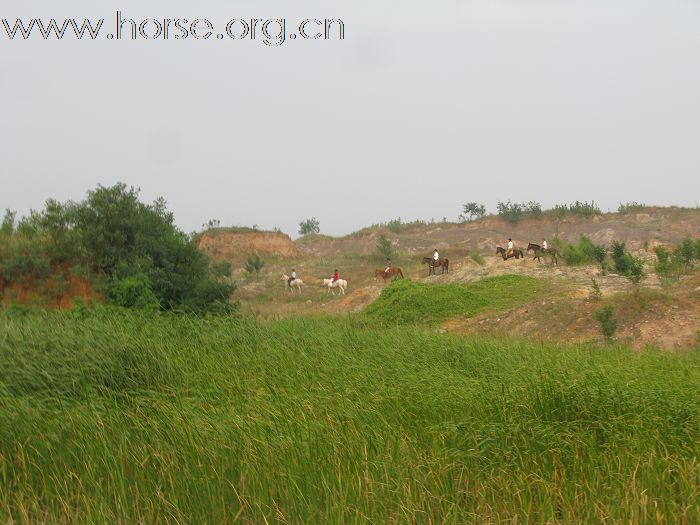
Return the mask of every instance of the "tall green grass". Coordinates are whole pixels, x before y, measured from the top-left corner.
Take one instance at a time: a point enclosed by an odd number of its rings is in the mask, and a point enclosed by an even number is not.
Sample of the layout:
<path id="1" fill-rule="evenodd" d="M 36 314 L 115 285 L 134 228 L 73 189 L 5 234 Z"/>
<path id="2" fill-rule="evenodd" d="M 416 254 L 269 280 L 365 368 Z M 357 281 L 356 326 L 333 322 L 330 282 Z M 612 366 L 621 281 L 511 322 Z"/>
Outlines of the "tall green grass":
<path id="1" fill-rule="evenodd" d="M 139 314 L 100 310 L 0 318 L 0 523 L 455 523 L 698 523 L 699 354 L 633 353 L 623 348 L 553 347 L 514 341 L 467 340 L 436 334 L 407 325 L 381 329 L 361 317 L 338 319 L 297 319 L 260 325 L 252 321 Z"/>
<path id="2" fill-rule="evenodd" d="M 412 281 L 408 279 L 397 281 L 383 290 L 379 298 L 368 306 L 365 310 L 366 315 L 372 319 L 395 324 L 417 323 L 434 324 L 445 319 L 462 314 L 471 316 L 488 309 L 503 309 L 521 304 L 536 297 L 546 289 L 546 283 L 540 279 L 516 275 L 506 275 L 487 278 L 468 284 L 436 284 Z"/>

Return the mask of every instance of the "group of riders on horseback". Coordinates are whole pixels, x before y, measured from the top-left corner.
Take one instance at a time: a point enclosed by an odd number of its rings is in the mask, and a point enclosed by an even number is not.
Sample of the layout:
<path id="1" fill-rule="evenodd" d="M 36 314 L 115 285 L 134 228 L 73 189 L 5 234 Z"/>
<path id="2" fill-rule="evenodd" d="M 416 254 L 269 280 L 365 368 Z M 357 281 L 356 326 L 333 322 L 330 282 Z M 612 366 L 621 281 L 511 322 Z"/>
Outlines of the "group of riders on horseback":
<path id="1" fill-rule="evenodd" d="M 533 243 L 529 243 L 526 250 L 527 252 L 532 251 L 534 255 L 533 259 L 535 259 L 541 262 L 541 256 L 550 256 L 553 262 L 558 265 L 558 254 L 557 250 L 548 246 L 547 240 L 543 238 L 541 245 Z M 507 250 L 499 246 L 496 249 L 496 254 L 501 255 L 504 261 L 510 258 L 514 258 L 519 259 L 524 257 L 524 253 L 521 249 L 515 248 L 511 237 L 508 239 Z"/>
<path id="2" fill-rule="evenodd" d="M 435 267 L 442 267 L 442 273 L 449 273 L 449 259 L 441 258 L 437 249 L 434 250 L 432 257 L 423 257 L 422 263 L 428 265 L 429 275 L 435 274 Z M 536 260 L 541 261 L 541 255 L 549 255 L 557 265 L 557 250 L 549 247 L 547 241 L 543 237 L 541 245 L 529 243 L 526 252 L 532 251 Z M 522 250 L 514 247 L 513 239 L 508 237 L 507 248 L 496 247 L 496 255 L 501 255 L 504 261 L 513 258 L 519 259 L 525 257 Z M 384 281 L 391 277 L 397 276 L 404 277 L 401 268 L 392 267 L 391 257 L 387 257 L 384 271 L 375 269 L 375 278 L 382 277 Z M 323 284 L 328 287 L 329 292 L 334 288 L 338 287 L 343 295 L 348 282 L 340 278 L 339 272 L 336 268 L 330 279 L 323 279 Z M 301 294 L 301 287 L 303 283 L 297 276 L 296 270 L 293 268 L 290 276 L 283 276 L 283 280 L 286 280 L 286 286 L 291 291 L 296 287 Z"/>

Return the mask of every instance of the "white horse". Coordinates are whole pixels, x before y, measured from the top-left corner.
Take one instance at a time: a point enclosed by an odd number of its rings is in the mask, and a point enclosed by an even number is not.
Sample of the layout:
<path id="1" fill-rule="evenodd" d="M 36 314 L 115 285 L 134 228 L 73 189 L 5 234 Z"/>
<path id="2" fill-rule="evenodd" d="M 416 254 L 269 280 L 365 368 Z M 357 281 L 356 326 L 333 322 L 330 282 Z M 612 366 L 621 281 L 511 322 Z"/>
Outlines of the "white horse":
<path id="1" fill-rule="evenodd" d="M 340 294 L 344 295 L 347 287 L 347 281 L 343 279 L 339 279 L 333 283 L 332 279 L 323 279 L 323 286 L 327 286 L 327 293 L 335 293 L 330 289 L 335 288 L 339 288 Z"/>
<path id="2" fill-rule="evenodd" d="M 289 276 L 283 274 L 281 280 L 285 282 L 285 286 L 291 293 L 295 287 L 299 292 L 300 295 L 302 292 L 303 281 L 298 278 L 294 279 L 289 283 Z"/>

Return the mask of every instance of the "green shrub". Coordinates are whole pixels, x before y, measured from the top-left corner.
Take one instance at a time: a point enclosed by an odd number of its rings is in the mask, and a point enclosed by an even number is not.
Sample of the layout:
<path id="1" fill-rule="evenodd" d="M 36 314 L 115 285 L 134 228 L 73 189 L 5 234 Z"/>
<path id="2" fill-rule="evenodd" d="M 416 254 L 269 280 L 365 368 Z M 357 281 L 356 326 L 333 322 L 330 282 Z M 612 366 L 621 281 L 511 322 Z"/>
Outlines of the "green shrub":
<path id="1" fill-rule="evenodd" d="M 617 328 L 617 322 L 612 305 L 607 305 L 600 309 L 595 311 L 595 317 L 600 323 L 602 332 L 606 339 L 611 340 L 613 339 Z"/>
<path id="2" fill-rule="evenodd" d="M 402 223 L 400 218 L 399 218 L 388 221 L 386 226 L 388 230 L 396 234 L 400 233 L 400 232 L 402 228 Z"/>
<path id="3" fill-rule="evenodd" d="M 244 266 L 245 269 L 248 273 L 253 274 L 251 273 L 259 274 L 261 270 L 264 266 L 264 262 L 261 259 L 258 254 L 251 254 L 247 256 Z"/>
<path id="4" fill-rule="evenodd" d="M 589 296 L 590 300 L 595 301 L 599 301 L 602 297 L 602 292 L 600 287 L 596 279 L 592 279 L 591 288 L 591 290 Z"/>
<path id="5" fill-rule="evenodd" d="M 641 280 L 646 276 L 644 269 L 644 264 L 642 258 L 632 256 L 631 262 L 628 274 L 626 276 L 634 285 L 638 285 Z"/>
<path id="6" fill-rule="evenodd" d="M 562 256 L 568 265 L 603 264 L 606 257 L 606 249 L 604 246 L 596 245 L 586 236 L 582 235 L 579 240 L 575 245 L 565 243 L 561 249 Z"/>
<path id="7" fill-rule="evenodd" d="M 628 274 L 632 265 L 632 257 L 626 249 L 624 242 L 617 241 L 613 241 L 611 247 L 611 255 L 615 271 L 619 274 L 624 275 Z"/>
<path id="8" fill-rule="evenodd" d="M 620 203 L 618 209 L 618 213 L 626 214 L 629 213 L 633 213 L 637 212 L 642 211 L 646 208 L 647 205 L 633 201 L 626 203 Z"/>
<path id="9" fill-rule="evenodd" d="M 0 235 L 7 237 L 11 236 L 14 232 L 17 212 L 9 209 L 6 209 L 2 222 L 0 226 Z"/>
<path id="10" fill-rule="evenodd" d="M 543 213 L 541 204 L 535 201 L 531 201 L 526 203 L 514 203 L 510 201 L 504 203 L 504 202 L 499 201 L 497 205 L 498 215 L 509 223 L 514 224 L 518 223 L 525 217 L 538 219 L 543 217 Z"/>
<path id="11" fill-rule="evenodd" d="M 382 234 L 379 238 L 376 248 L 377 252 L 384 258 L 391 258 L 394 252 L 393 248 L 392 243 L 386 236 Z"/>
<path id="12" fill-rule="evenodd" d="M 304 220 L 299 223 L 299 234 L 303 236 L 309 234 L 316 234 L 320 233 L 320 221 L 314 217 Z"/>
<path id="13" fill-rule="evenodd" d="M 671 253 L 664 247 L 659 246 L 654 249 L 657 260 L 655 264 L 655 271 L 659 276 L 670 277 L 677 270 L 674 266 L 671 256 Z"/>
<path id="14" fill-rule="evenodd" d="M 570 215 L 585 217 L 589 217 L 602 214 L 602 213 L 598 205 L 593 201 L 589 202 L 585 201 L 581 202 L 577 200 L 575 203 L 567 205 L 567 204 L 556 205 L 552 210 L 548 210 L 547 213 L 561 218 Z"/>
<path id="15" fill-rule="evenodd" d="M 508 202 L 504 203 L 499 201 L 497 205 L 498 215 L 505 220 L 511 224 L 515 224 L 521 221 L 523 217 L 524 212 L 521 204 Z"/>
<path id="16" fill-rule="evenodd" d="M 126 308 L 160 309 L 160 303 L 153 290 L 150 282 L 147 276 L 143 275 L 136 275 L 118 280 L 112 284 L 109 289 L 109 299 L 112 304 Z"/>

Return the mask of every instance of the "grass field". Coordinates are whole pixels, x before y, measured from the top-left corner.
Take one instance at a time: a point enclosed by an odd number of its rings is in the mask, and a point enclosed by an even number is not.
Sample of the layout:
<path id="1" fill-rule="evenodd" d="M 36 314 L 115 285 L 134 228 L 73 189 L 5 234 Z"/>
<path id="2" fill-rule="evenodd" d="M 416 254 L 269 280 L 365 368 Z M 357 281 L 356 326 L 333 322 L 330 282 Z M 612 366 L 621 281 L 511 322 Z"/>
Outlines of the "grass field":
<path id="1" fill-rule="evenodd" d="M 482 311 L 492 309 L 503 309 L 530 301 L 546 290 L 548 284 L 540 279 L 515 275 L 507 275 L 483 279 L 466 285 L 446 284 L 431 284 L 406 280 L 397 280 L 389 287 L 384 289 L 379 298 L 367 307 L 365 312 L 370 318 L 391 324 L 401 324 L 412 323 L 433 324 L 456 315 L 471 316 Z"/>
<path id="2" fill-rule="evenodd" d="M 0 317 L 0 523 L 496 523 L 699 523 L 698 495 L 700 415 L 698 352 L 679 354 L 650 351 L 636 354 L 624 348 L 566 347 L 452 337 L 407 325 L 382 328 L 370 314 L 344 318 L 294 319 L 259 324 L 249 320 L 151 315 L 101 309 Z"/>

